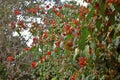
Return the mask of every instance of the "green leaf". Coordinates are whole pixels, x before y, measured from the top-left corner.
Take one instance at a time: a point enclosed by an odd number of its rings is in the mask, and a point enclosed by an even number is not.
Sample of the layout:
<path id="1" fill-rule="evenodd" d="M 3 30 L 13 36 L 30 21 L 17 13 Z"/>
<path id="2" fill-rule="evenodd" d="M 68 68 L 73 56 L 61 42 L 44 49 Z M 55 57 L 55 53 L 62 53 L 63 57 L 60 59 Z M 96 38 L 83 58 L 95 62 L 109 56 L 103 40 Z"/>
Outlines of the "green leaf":
<path id="1" fill-rule="evenodd" d="M 66 40 L 70 40 L 72 37 L 72 35 L 67 35 L 65 39 Z"/>
<path id="2" fill-rule="evenodd" d="M 89 28 L 83 27 L 81 31 L 81 39 L 78 43 L 81 50 L 82 49 L 83 50 L 85 46 L 86 42 L 86 39 L 87 37 L 90 33 L 88 29 Z"/>
<path id="3" fill-rule="evenodd" d="M 65 54 L 68 54 L 69 52 L 69 50 L 65 50 Z"/>
<path id="4" fill-rule="evenodd" d="M 19 35 L 20 37 L 21 35 L 21 34 L 19 30 L 16 30 L 16 31 Z"/>
<path id="5" fill-rule="evenodd" d="M 50 80 L 57 80 L 57 78 L 55 77 Z"/>
<path id="6" fill-rule="evenodd" d="M 94 0 L 92 4 L 92 7 L 86 18 L 86 21 L 88 24 L 89 20 L 93 14 L 95 9 L 94 6 L 93 6 L 96 1 L 97 0 Z"/>
<path id="7" fill-rule="evenodd" d="M 100 4 L 100 12 L 103 16 L 104 15 L 105 7 L 105 0 L 99 0 L 101 1 Z"/>
<path id="8" fill-rule="evenodd" d="M 57 48 L 57 53 L 60 54 L 61 53 L 61 49 L 59 48 Z"/>
<path id="9" fill-rule="evenodd" d="M 87 24 L 89 21 L 89 20 L 93 14 L 94 12 L 94 7 L 92 7 L 86 18 L 86 20 Z"/>
<path id="10" fill-rule="evenodd" d="M 118 57 L 118 61 L 120 64 L 120 54 Z"/>
<path id="11" fill-rule="evenodd" d="M 96 26 L 98 30 L 100 29 L 102 22 L 101 20 L 97 19 L 96 22 Z"/>

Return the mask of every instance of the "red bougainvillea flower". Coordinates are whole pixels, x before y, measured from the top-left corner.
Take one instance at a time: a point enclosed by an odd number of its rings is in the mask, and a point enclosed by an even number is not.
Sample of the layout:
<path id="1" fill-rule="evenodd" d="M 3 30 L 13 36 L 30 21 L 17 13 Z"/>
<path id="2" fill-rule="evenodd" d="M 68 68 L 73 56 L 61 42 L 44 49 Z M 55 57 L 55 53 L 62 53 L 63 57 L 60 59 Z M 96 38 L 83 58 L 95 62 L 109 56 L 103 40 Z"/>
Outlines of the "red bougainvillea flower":
<path id="1" fill-rule="evenodd" d="M 70 28 L 70 26 L 66 24 L 65 24 L 63 28 L 63 32 L 67 32 Z"/>
<path id="2" fill-rule="evenodd" d="M 74 24 L 78 25 L 77 24 L 80 22 L 77 20 L 73 20 Z"/>
<path id="3" fill-rule="evenodd" d="M 89 54 L 92 54 L 92 48 L 89 48 Z"/>
<path id="4" fill-rule="evenodd" d="M 56 41 L 58 42 L 55 42 L 56 47 L 60 47 L 60 41 Z"/>
<path id="5" fill-rule="evenodd" d="M 45 53 L 47 54 L 45 55 L 51 55 L 51 52 L 49 51 Z"/>
<path id="6" fill-rule="evenodd" d="M 49 8 L 49 5 L 46 5 L 46 8 Z"/>
<path id="7" fill-rule="evenodd" d="M 23 24 L 22 27 L 23 29 L 27 29 L 27 25 L 25 24 Z"/>
<path id="8" fill-rule="evenodd" d="M 70 78 L 70 80 L 75 80 L 77 75 L 75 74 L 73 74 Z"/>
<path id="9" fill-rule="evenodd" d="M 60 16 L 61 14 L 58 10 L 56 13 L 57 16 Z"/>
<path id="10" fill-rule="evenodd" d="M 25 51 L 29 50 L 29 48 L 24 48 Z"/>
<path id="11" fill-rule="evenodd" d="M 42 56 L 39 60 L 39 63 L 41 63 L 46 60 L 46 56 Z"/>
<path id="12" fill-rule="evenodd" d="M 71 7 L 69 8 L 74 9 L 74 5 L 73 4 L 69 6 Z"/>
<path id="13" fill-rule="evenodd" d="M 36 14 L 37 10 L 31 9 L 30 10 L 26 10 L 26 12 L 34 12 L 32 13 Z"/>
<path id="14" fill-rule="evenodd" d="M 94 5 L 94 7 L 98 10 L 99 10 L 99 6 L 100 7 L 98 2 L 97 1 Z"/>
<path id="15" fill-rule="evenodd" d="M 40 7 L 36 7 L 36 8 L 27 9 L 26 12 L 31 12 L 35 14 L 36 14 L 37 11 L 40 10 Z"/>
<path id="16" fill-rule="evenodd" d="M 11 20 L 10 25 L 13 30 L 15 28 L 15 24 L 14 21 L 12 21 Z"/>
<path id="17" fill-rule="evenodd" d="M 58 9 L 62 9 L 62 6 L 58 6 Z"/>
<path id="18" fill-rule="evenodd" d="M 52 12 L 56 12 L 56 7 L 54 5 L 52 8 Z"/>
<path id="19" fill-rule="evenodd" d="M 37 64 L 36 62 L 32 62 L 31 65 L 32 68 L 35 68 Z"/>
<path id="20" fill-rule="evenodd" d="M 43 20 L 44 24 L 47 24 L 47 20 L 45 19 Z"/>
<path id="21" fill-rule="evenodd" d="M 33 39 L 33 43 L 37 43 L 37 37 L 34 37 Z"/>
<path id="22" fill-rule="evenodd" d="M 45 13 L 42 9 L 41 14 L 45 14 Z"/>
<path id="23" fill-rule="evenodd" d="M 51 25 L 54 25 L 55 24 L 55 20 L 50 19 L 50 21 L 49 21 Z"/>
<path id="24" fill-rule="evenodd" d="M 86 66 L 87 62 L 87 58 L 83 57 L 80 57 L 78 60 L 78 64 L 81 68 L 85 66 Z"/>
<path id="25" fill-rule="evenodd" d="M 21 14 L 22 13 L 18 10 L 14 10 L 14 14 L 17 15 Z"/>
<path id="26" fill-rule="evenodd" d="M 24 22 L 19 20 L 17 23 L 17 25 L 23 26 L 24 23 L 22 23 Z"/>
<path id="27" fill-rule="evenodd" d="M 13 57 L 11 56 L 10 56 L 6 59 L 10 62 L 14 61 L 13 60 Z"/>
<path id="28" fill-rule="evenodd" d="M 42 38 L 43 40 L 46 36 L 47 38 L 48 33 L 45 31 L 42 36 Z"/>
<path id="29" fill-rule="evenodd" d="M 67 7 L 68 5 L 69 4 L 64 4 L 64 7 Z"/>
<path id="30" fill-rule="evenodd" d="M 84 0 L 88 3 L 91 3 L 93 1 L 91 0 Z"/>

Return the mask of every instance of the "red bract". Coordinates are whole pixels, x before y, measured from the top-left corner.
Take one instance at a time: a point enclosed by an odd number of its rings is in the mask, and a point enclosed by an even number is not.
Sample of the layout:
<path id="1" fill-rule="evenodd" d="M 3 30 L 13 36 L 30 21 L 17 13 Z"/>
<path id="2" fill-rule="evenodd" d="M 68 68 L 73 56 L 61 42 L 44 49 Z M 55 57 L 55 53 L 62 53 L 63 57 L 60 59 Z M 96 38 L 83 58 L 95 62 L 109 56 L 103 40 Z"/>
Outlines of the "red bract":
<path id="1" fill-rule="evenodd" d="M 40 10 L 40 7 L 36 7 L 36 8 L 27 9 L 26 12 L 31 12 L 35 14 L 36 14 L 37 11 Z"/>
<path id="2" fill-rule="evenodd" d="M 73 4 L 69 6 L 71 7 L 69 8 L 74 9 L 74 5 Z"/>
<path id="3" fill-rule="evenodd" d="M 42 9 L 41 14 L 45 14 L 45 13 Z"/>
<path id="4" fill-rule="evenodd" d="M 17 24 L 18 25 L 22 26 L 23 25 L 23 21 L 18 21 Z"/>
<path id="5" fill-rule="evenodd" d="M 65 25 L 63 28 L 63 31 L 66 31 L 70 29 L 70 26 L 66 24 Z"/>
<path id="6" fill-rule="evenodd" d="M 37 37 L 34 37 L 33 39 L 33 43 L 36 43 L 37 41 Z"/>
<path id="7" fill-rule="evenodd" d="M 32 13 L 36 14 L 37 10 L 31 9 L 30 10 L 26 10 L 26 12 L 34 12 Z"/>
<path id="8" fill-rule="evenodd" d="M 49 24 L 53 24 L 53 20 L 48 21 L 51 23 Z"/>
<path id="9" fill-rule="evenodd" d="M 65 36 L 66 36 L 66 32 L 63 32 L 62 35 Z"/>
<path id="10" fill-rule="evenodd" d="M 99 9 L 99 3 L 97 1 L 94 5 L 94 6 L 98 11 Z"/>
<path id="11" fill-rule="evenodd" d="M 49 5 L 46 5 L 46 8 L 49 8 Z"/>
<path id="12" fill-rule="evenodd" d="M 71 41 L 68 41 L 67 45 L 70 47 L 72 47 L 73 43 L 73 39 L 69 40 Z"/>
<path id="13" fill-rule="evenodd" d="M 92 48 L 89 48 L 89 54 L 92 54 Z"/>
<path id="14" fill-rule="evenodd" d="M 64 4 L 64 7 L 67 7 L 68 5 L 69 4 Z"/>
<path id="15" fill-rule="evenodd" d="M 54 5 L 52 8 L 53 13 L 54 12 L 56 12 L 56 9 Z"/>
<path id="16" fill-rule="evenodd" d="M 42 36 L 42 39 L 45 39 L 43 38 L 47 37 L 47 32 L 45 31 Z"/>
<path id="17" fill-rule="evenodd" d="M 45 53 L 47 54 L 45 55 L 51 55 L 51 52 L 49 51 Z"/>
<path id="18" fill-rule="evenodd" d="M 21 14 L 22 13 L 18 10 L 14 10 L 14 14 L 17 15 Z"/>
<path id="19" fill-rule="evenodd" d="M 91 3 L 93 1 L 91 0 L 84 0 L 88 3 Z"/>
<path id="20" fill-rule="evenodd" d="M 41 63 L 46 60 L 46 56 L 42 56 L 39 61 Z"/>
<path id="21" fill-rule="evenodd" d="M 76 76 L 78 75 L 74 74 L 73 74 L 70 79 L 71 80 L 76 80 Z"/>
<path id="22" fill-rule="evenodd" d="M 15 25 L 14 21 L 11 21 L 10 24 L 11 28 L 14 29 Z"/>
<path id="23" fill-rule="evenodd" d="M 62 9 L 62 6 L 58 6 L 58 9 Z"/>
<path id="24" fill-rule="evenodd" d="M 11 56 L 10 56 L 6 59 L 10 62 L 14 61 L 13 60 L 13 57 Z"/>
<path id="25" fill-rule="evenodd" d="M 29 48 L 24 48 L 25 51 L 29 50 Z"/>
<path id="26" fill-rule="evenodd" d="M 77 20 L 72 21 L 75 23 L 73 24 L 77 24 L 76 25 L 80 22 Z"/>
<path id="27" fill-rule="evenodd" d="M 22 27 L 23 29 L 27 29 L 27 25 L 23 24 Z"/>
<path id="28" fill-rule="evenodd" d="M 60 16 L 61 14 L 58 10 L 56 13 L 57 16 Z"/>
<path id="29" fill-rule="evenodd" d="M 78 59 L 78 64 L 82 69 L 85 65 L 86 67 L 87 62 L 87 58 L 81 57 Z"/>
<path id="30" fill-rule="evenodd" d="M 37 63 L 36 62 L 32 62 L 31 65 L 32 68 L 35 68 Z"/>
<path id="31" fill-rule="evenodd" d="M 60 47 L 60 41 L 56 41 L 58 42 L 55 42 L 56 47 Z"/>
<path id="32" fill-rule="evenodd" d="M 37 23 L 35 22 L 32 23 L 33 26 L 37 26 Z"/>
<path id="33" fill-rule="evenodd" d="M 45 19 L 43 21 L 45 25 L 47 22 L 47 20 Z"/>
<path id="34" fill-rule="evenodd" d="M 52 27 L 54 27 L 54 26 L 56 22 L 53 20 L 51 20 L 49 21 Z"/>

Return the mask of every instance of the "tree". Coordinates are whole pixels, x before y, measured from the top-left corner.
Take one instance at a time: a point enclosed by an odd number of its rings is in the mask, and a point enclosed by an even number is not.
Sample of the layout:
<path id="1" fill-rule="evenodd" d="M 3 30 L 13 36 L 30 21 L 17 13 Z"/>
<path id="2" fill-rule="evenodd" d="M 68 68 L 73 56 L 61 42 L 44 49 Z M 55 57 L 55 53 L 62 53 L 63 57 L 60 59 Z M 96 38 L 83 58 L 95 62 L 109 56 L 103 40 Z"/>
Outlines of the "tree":
<path id="1" fill-rule="evenodd" d="M 120 5 L 120 1 L 116 0 L 115 1 L 111 0 L 85 0 L 88 4 L 88 6 L 86 7 L 78 5 L 77 6 L 75 1 L 65 2 L 66 3 L 56 5 L 51 8 L 50 9 L 50 5 L 43 6 L 39 5 L 43 2 L 29 2 L 29 5 L 25 6 L 21 4 L 23 6 L 12 11 L 15 13 L 12 15 L 22 15 L 23 19 L 17 21 L 15 17 L 15 24 L 13 30 L 16 30 L 19 34 L 21 30 L 27 29 L 31 32 L 32 36 L 34 36 L 32 45 L 29 49 L 28 47 L 25 52 L 29 52 L 29 53 L 34 55 L 31 62 L 32 72 L 32 77 L 35 79 L 45 79 L 49 80 L 54 79 L 60 80 L 71 79 L 69 80 L 81 79 L 85 80 L 88 79 L 92 80 L 94 79 L 113 80 L 111 79 L 119 80 L 119 76 L 120 72 L 119 73 L 120 61 L 120 55 L 118 50 L 119 48 L 119 33 L 120 29 L 119 25 L 120 17 L 119 19 L 120 13 L 119 15 L 120 9 L 119 10 Z M 32 20 L 31 21 L 27 21 L 27 19 L 31 17 L 36 18 L 40 18 L 41 22 L 36 21 Z M 31 28 L 27 28 L 27 23 L 31 23 Z M 25 18 L 26 16 L 28 16 L 26 20 Z M 10 60 L 11 62 L 11 57 Z"/>

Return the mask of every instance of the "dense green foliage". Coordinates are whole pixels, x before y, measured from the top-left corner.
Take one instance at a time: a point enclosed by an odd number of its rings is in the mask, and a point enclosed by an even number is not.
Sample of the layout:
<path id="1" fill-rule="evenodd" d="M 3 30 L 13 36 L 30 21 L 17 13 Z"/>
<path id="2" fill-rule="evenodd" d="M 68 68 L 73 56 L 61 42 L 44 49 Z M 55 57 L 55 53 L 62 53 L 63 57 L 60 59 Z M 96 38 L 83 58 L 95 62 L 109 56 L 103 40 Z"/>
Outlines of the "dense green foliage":
<path id="1" fill-rule="evenodd" d="M 7 14 L 3 15 L 9 17 L 2 18 L 2 14 L 0 12 L 0 17 L 4 21 L 0 21 L 2 26 L 6 26 L 7 33 L 10 29 L 11 33 L 15 31 L 19 34 L 19 38 L 22 39 L 21 31 L 25 30 L 29 30 L 29 31 L 33 37 L 33 41 L 30 47 L 25 45 L 16 47 L 17 45 L 21 45 L 24 40 L 19 41 L 17 39 L 11 38 L 10 39 L 14 39 L 12 43 L 9 46 L 7 42 L 5 46 L 4 45 L 4 49 L 0 48 L 2 50 L 0 53 L 3 54 L 8 54 L 1 57 L 0 58 L 2 61 L 0 67 L 0 72 L 3 74 L 0 74 L 0 78 L 4 80 L 6 77 L 11 80 L 18 79 L 22 80 L 22 79 L 45 80 L 120 80 L 120 22 L 120 0 L 84 0 L 88 3 L 87 7 L 79 5 L 74 1 L 71 1 L 62 3 L 58 1 L 53 7 L 51 4 L 47 4 L 44 6 L 40 6 L 45 2 L 34 2 L 30 1 L 26 2 L 21 0 L 15 4 L 9 4 L 6 0 L 2 2 L 8 5 L 3 9 L 2 11 Z M 9 50 L 13 50 L 10 46 L 14 46 L 13 48 L 17 49 L 12 52 Z M 17 40 L 16 45 L 13 45 L 15 40 Z M 0 35 L 4 36 L 0 31 Z M 1 41 L 0 45 L 4 44 Z M 37 20 L 39 17 L 40 21 Z M 4 61 L 2 60 L 5 56 Z M 17 74 L 15 77 L 14 73 Z M 7 73 L 12 73 L 11 75 Z M 18 16 L 22 16 L 18 18 Z M 6 39 L 10 40 L 6 37 Z M 11 35 L 6 34 L 9 36 Z"/>

